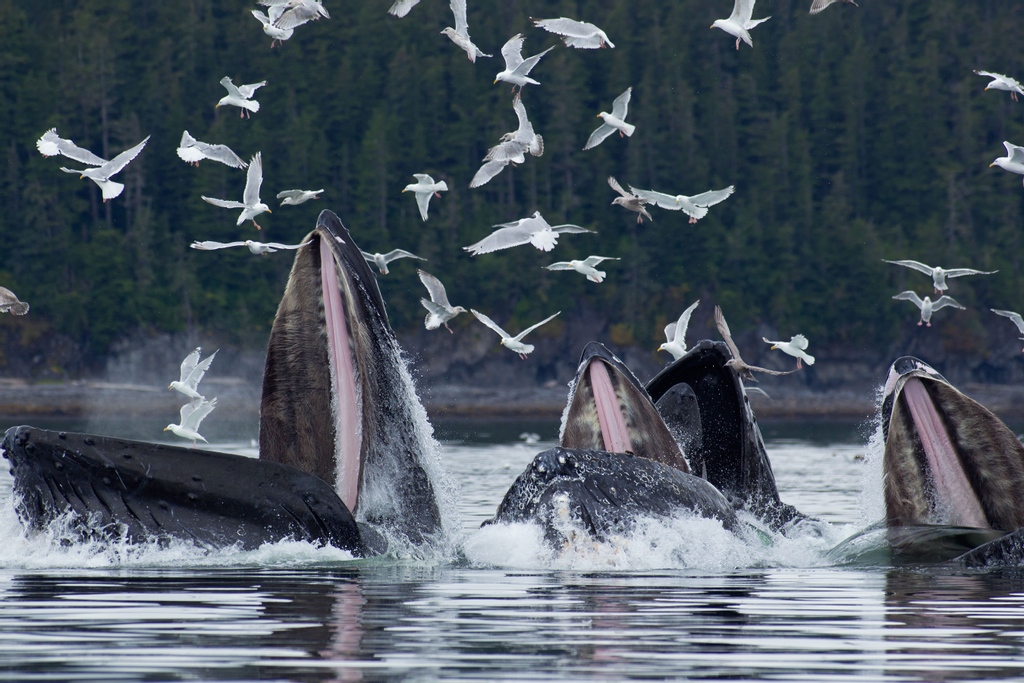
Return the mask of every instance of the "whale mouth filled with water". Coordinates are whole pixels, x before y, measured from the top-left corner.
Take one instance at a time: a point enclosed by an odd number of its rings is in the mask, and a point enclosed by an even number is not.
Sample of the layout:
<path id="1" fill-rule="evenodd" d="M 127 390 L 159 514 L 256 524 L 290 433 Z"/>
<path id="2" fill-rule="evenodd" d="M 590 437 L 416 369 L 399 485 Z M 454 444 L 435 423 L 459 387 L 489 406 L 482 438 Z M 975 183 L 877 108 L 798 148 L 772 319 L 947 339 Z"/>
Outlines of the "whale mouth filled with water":
<path id="1" fill-rule="evenodd" d="M 1024 525 L 1024 447 L 1004 423 L 987 409 L 955 388 L 940 374 L 927 364 L 913 357 L 902 357 L 892 365 L 883 390 L 882 426 L 885 445 L 882 463 L 886 520 L 889 526 L 942 525 L 1013 531 Z"/>

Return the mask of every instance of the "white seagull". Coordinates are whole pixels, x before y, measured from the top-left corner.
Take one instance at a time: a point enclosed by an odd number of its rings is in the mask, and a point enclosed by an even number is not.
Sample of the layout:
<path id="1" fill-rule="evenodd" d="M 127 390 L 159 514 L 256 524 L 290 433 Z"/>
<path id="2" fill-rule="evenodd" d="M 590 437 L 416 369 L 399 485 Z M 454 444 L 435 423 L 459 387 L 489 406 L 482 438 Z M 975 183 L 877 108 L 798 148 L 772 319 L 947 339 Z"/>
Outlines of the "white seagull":
<path id="1" fill-rule="evenodd" d="M 421 0 L 396 0 L 393 5 L 389 8 L 388 13 L 394 16 L 401 18 L 406 16 L 412 8 L 418 4 Z"/>
<path id="2" fill-rule="evenodd" d="M 106 160 L 81 147 L 77 146 L 73 141 L 59 137 L 55 128 L 51 128 L 37 140 L 36 145 L 41 154 L 46 157 L 61 155 L 82 163 L 94 166 L 100 166 L 106 163 Z"/>
<path id="3" fill-rule="evenodd" d="M 214 241 L 194 241 L 189 247 L 199 250 L 216 250 L 243 246 L 248 248 L 252 254 L 263 255 L 276 252 L 280 250 L 295 250 L 312 243 L 308 241 L 300 244 L 291 245 L 269 242 L 260 242 L 252 240 L 246 240 L 227 243 L 223 243 Z"/>
<path id="4" fill-rule="evenodd" d="M 514 90 L 518 87 L 520 91 L 527 84 L 539 85 L 538 81 L 528 77 L 530 72 L 544 55 L 555 47 L 551 46 L 542 52 L 525 59 L 521 58 L 522 49 L 525 39 L 521 32 L 508 40 L 501 49 L 501 53 L 505 61 L 506 69 L 496 74 L 494 82 L 502 81 L 512 84 Z"/>
<path id="5" fill-rule="evenodd" d="M 482 186 L 502 171 L 507 165 L 524 163 L 526 153 L 539 157 L 543 154 L 544 148 L 543 138 L 534 131 L 521 98 L 514 98 L 513 107 L 519 121 L 519 128 L 501 136 L 499 144 L 489 149 L 483 164 L 474 175 L 469 184 L 471 188 Z"/>
<path id="6" fill-rule="evenodd" d="M 475 256 L 526 244 L 531 244 L 541 251 L 551 251 L 557 243 L 559 235 L 565 233 L 593 233 L 594 231 L 572 224 L 552 226 L 542 217 L 538 210 L 532 216 L 508 223 L 492 226 L 499 228 L 480 241 L 463 249 Z"/>
<path id="7" fill-rule="evenodd" d="M 207 441 L 198 431 L 200 424 L 206 416 L 210 414 L 216 406 L 217 399 L 215 398 L 209 401 L 203 400 L 195 406 L 191 403 L 184 404 L 180 410 L 180 424 L 169 424 L 163 431 L 169 431 L 182 438 L 193 440 L 193 448 L 198 440 Z"/>
<path id="8" fill-rule="evenodd" d="M 631 136 L 635 130 L 635 126 L 624 121 L 628 111 L 628 106 L 631 96 L 631 86 L 613 101 L 612 113 L 600 112 L 597 116 L 604 121 L 597 129 L 593 131 L 583 149 L 587 150 L 597 146 L 614 132 L 618 131 L 621 136 Z"/>
<path id="9" fill-rule="evenodd" d="M 563 17 L 555 19 L 532 19 L 535 26 L 557 35 L 561 36 L 566 46 L 583 49 L 611 48 L 615 47 L 604 31 L 591 23 L 579 21 Z"/>
<path id="10" fill-rule="evenodd" d="M 789 342 L 767 340 L 766 336 L 762 338 L 764 342 L 770 344 L 773 351 L 777 349 L 797 359 L 797 369 L 802 369 L 802 362 L 806 362 L 809 365 L 813 365 L 815 361 L 814 357 L 806 353 L 809 343 L 806 337 L 800 333 L 791 337 Z"/>
<path id="11" fill-rule="evenodd" d="M 974 70 L 973 73 L 993 79 L 986 85 L 985 90 L 991 89 L 1009 91 L 1012 99 L 1018 102 L 1018 94 L 1024 95 L 1024 86 L 1016 79 L 1005 75 L 981 70 Z"/>
<path id="12" fill-rule="evenodd" d="M 749 30 L 771 18 L 770 16 L 753 21 L 752 16 L 756 0 L 734 0 L 734 5 L 731 15 L 726 19 L 719 19 L 714 21 L 710 28 L 719 28 L 732 36 L 736 37 L 736 49 L 739 50 L 741 40 L 753 48 L 753 44 L 749 34 Z"/>
<path id="13" fill-rule="evenodd" d="M 644 190 L 629 186 L 632 193 L 650 203 L 669 210 L 681 210 L 689 216 L 689 223 L 694 224 L 708 213 L 708 208 L 723 201 L 733 194 L 735 190 L 735 186 L 729 186 L 723 189 L 708 191 L 694 196 L 676 195 L 675 196 L 650 190 Z"/>
<path id="14" fill-rule="evenodd" d="M 1021 314 L 1011 311 L 1005 310 L 989 309 L 993 312 L 1001 316 L 1009 318 L 1016 326 L 1020 333 L 1024 334 L 1024 318 L 1022 318 Z M 1019 338 L 1024 341 L 1024 335 Z M 26 305 L 26 311 L 27 309 L 27 303 Z"/>
<path id="15" fill-rule="evenodd" d="M 260 200 L 260 189 L 263 179 L 261 153 L 257 152 L 251 161 L 247 171 L 247 179 L 243 194 L 243 202 L 213 198 L 202 196 L 203 200 L 211 204 L 224 208 L 242 208 L 235 225 L 240 225 L 247 220 L 251 220 L 257 229 L 261 229 L 254 218 L 264 212 L 272 213 L 271 208 Z"/>
<path id="16" fill-rule="evenodd" d="M 117 155 L 113 159 L 93 168 L 75 170 L 61 167 L 61 170 L 67 173 L 80 174 L 81 178 L 88 178 L 92 180 L 100 187 L 104 202 L 117 197 L 122 193 L 125 185 L 109 180 L 112 176 L 118 173 L 142 151 L 149 139 L 148 135 L 144 140 L 135 146 Z"/>
<path id="17" fill-rule="evenodd" d="M 266 81 L 247 85 L 235 86 L 230 77 L 225 76 L 220 80 L 220 84 L 227 90 L 228 94 L 220 99 L 214 108 L 222 106 L 235 106 L 240 108 L 240 116 L 248 117 L 250 112 L 258 112 L 260 107 L 260 103 L 252 98 L 256 90 L 262 86 L 266 85 Z"/>
<path id="18" fill-rule="evenodd" d="M 210 144 L 196 140 L 187 130 L 183 132 L 179 146 L 176 151 L 178 156 L 183 160 L 198 167 L 200 161 L 207 159 L 219 162 L 234 168 L 245 168 L 248 164 L 244 161 L 227 146 L 222 144 Z"/>
<path id="19" fill-rule="evenodd" d="M 0 286 L 0 313 L 10 313 L 14 315 L 25 315 L 29 310 L 29 304 L 20 300 L 13 292 L 5 287 Z"/>
<path id="20" fill-rule="evenodd" d="M 268 6 L 268 13 L 273 21 L 273 25 L 277 28 L 283 30 L 293 29 L 312 20 L 318 20 L 322 17 L 330 19 L 330 15 L 319 0 L 257 0 L 260 5 Z"/>
<path id="21" fill-rule="evenodd" d="M 998 166 L 1010 172 L 1022 175 L 1024 175 L 1024 147 L 1014 145 L 1007 141 L 1002 142 L 1008 155 L 996 158 L 989 166 Z"/>
<path id="22" fill-rule="evenodd" d="M 468 31 L 466 0 L 450 0 L 450 8 L 455 18 L 455 28 L 447 27 L 440 32 L 448 36 L 454 44 L 465 51 L 470 61 L 474 63 L 477 57 L 493 57 L 484 53 L 471 41 Z"/>
<path id="23" fill-rule="evenodd" d="M 452 332 L 448 326 L 449 320 L 466 311 L 462 306 L 452 306 L 449 302 L 444 286 L 436 277 L 422 270 L 417 270 L 419 278 L 428 291 L 430 299 L 421 298 L 421 303 L 428 313 L 425 319 L 425 329 L 430 330 L 437 329 L 442 323 L 451 334 Z"/>
<path id="24" fill-rule="evenodd" d="M 527 355 L 533 351 L 535 347 L 532 345 L 522 343 L 522 339 L 531 332 L 556 317 L 560 312 L 557 313 L 533 325 L 514 337 L 505 331 L 491 319 L 485 315 L 471 308 L 470 312 L 483 324 L 498 334 L 501 338 L 500 344 L 518 354 L 521 358 L 525 360 Z"/>
<path id="25" fill-rule="evenodd" d="M 855 6 L 860 6 L 853 0 L 813 0 L 810 9 L 809 14 L 814 15 L 819 13 L 831 5 L 838 2 L 851 4 Z"/>
<path id="26" fill-rule="evenodd" d="M 669 352 L 673 357 L 675 361 L 681 358 L 687 351 L 685 339 L 690 319 L 695 309 L 699 304 L 699 299 L 686 309 L 681 315 L 678 320 L 667 325 L 664 330 L 667 341 L 659 346 L 658 351 L 664 351 Z"/>
<path id="27" fill-rule="evenodd" d="M 420 214 L 423 221 L 426 221 L 428 217 L 428 207 L 431 196 L 441 197 L 440 191 L 448 191 L 448 187 L 444 180 L 435 183 L 432 177 L 426 174 L 412 174 L 418 182 L 407 185 L 401 192 L 413 192 L 415 195 Z"/>
<path id="28" fill-rule="evenodd" d="M 168 389 L 173 389 L 189 398 L 194 402 L 196 399 L 204 400 L 204 398 L 197 390 L 198 385 L 205 375 L 218 351 L 215 351 L 200 363 L 201 347 L 197 348 L 185 357 L 180 366 L 180 379 L 169 384 Z"/>
<path id="29" fill-rule="evenodd" d="M 920 310 L 920 321 L 916 324 L 920 326 L 923 324 L 930 327 L 931 323 L 930 321 L 934 312 L 944 307 L 951 306 L 958 309 L 965 310 L 965 307 L 961 305 L 951 297 L 944 295 L 940 297 L 934 302 L 926 295 L 923 300 L 913 291 L 908 290 L 900 293 L 892 297 L 894 299 L 912 301 Z"/>
<path id="30" fill-rule="evenodd" d="M 937 266 L 931 267 L 923 263 L 912 260 L 900 260 L 894 261 L 883 259 L 884 262 L 908 267 L 930 276 L 933 282 L 934 290 L 936 294 L 943 292 L 949 288 L 945 279 L 977 274 L 993 274 L 999 271 L 982 271 L 968 268 L 946 269 Z"/>
<path id="31" fill-rule="evenodd" d="M 588 280 L 597 283 L 601 283 L 605 278 L 608 273 L 596 269 L 596 266 L 604 260 L 620 260 L 619 258 L 613 257 L 607 257 L 592 255 L 583 260 L 572 260 L 564 262 L 556 262 L 544 267 L 549 270 L 574 270 L 586 276 Z"/>
<path id="32" fill-rule="evenodd" d="M 619 193 L 620 197 L 615 198 L 612 203 L 614 205 L 619 205 L 626 209 L 637 213 L 637 222 L 642 224 L 644 216 L 653 222 L 653 219 L 644 207 L 649 201 L 632 192 L 627 192 L 618 182 L 613 176 L 609 176 L 607 180 L 610 187 Z"/>
<path id="33" fill-rule="evenodd" d="M 291 38 L 294 32 L 293 28 L 282 29 L 273 24 L 280 16 L 283 12 L 283 6 L 272 6 L 269 11 L 269 16 L 256 9 L 251 10 L 252 15 L 260 21 L 264 32 L 267 36 L 272 38 L 271 48 L 275 47 L 275 43 L 279 43 L 283 45 L 283 42 Z"/>
<path id="34" fill-rule="evenodd" d="M 279 192 L 276 197 L 282 200 L 280 205 L 299 205 L 310 200 L 319 199 L 319 194 L 325 191 L 321 189 L 315 191 L 311 191 L 296 189 Z"/>
<path id="35" fill-rule="evenodd" d="M 753 374 L 753 371 L 761 372 L 766 374 L 778 376 L 791 374 L 797 370 L 783 371 L 778 371 L 747 364 L 741 357 L 738 348 L 732 338 L 730 330 L 720 306 L 716 305 L 714 315 L 717 329 L 725 342 L 733 357 L 724 364 L 734 371 L 743 379 L 750 381 L 757 381 Z"/>
<path id="36" fill-rule="evenodd" d="M 384 254 L 379 253 L 369 253 L 361 250 L 361 254 L 367 262 L 372 263 L 378 268 L 380 273 L 384 275 L 390 273 L 387 264 L 401 258 L 412 258 L 422 260 L 427 260 L 410 252 L 400 249 L 395 249 Z"/>

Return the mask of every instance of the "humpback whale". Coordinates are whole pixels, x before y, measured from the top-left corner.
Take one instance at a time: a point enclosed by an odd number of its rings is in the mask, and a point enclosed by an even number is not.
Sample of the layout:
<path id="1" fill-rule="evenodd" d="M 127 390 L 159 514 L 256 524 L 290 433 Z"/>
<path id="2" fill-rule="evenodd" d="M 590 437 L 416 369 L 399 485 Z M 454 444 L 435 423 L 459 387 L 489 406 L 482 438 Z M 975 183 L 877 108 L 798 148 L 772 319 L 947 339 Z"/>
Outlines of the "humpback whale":
<path id="1" fill-rule="evenodd" d="M 926 562 L 945 561 L 966 566 L 1024 563 L 1024 470 L 1024 447 L 1006 425 L 984 406 L 963 394 L 927 363 L 909 355 L 897 359 L 891 366 L 883 388 L 880 414 L 883 439 L 882 472 L 885 521 L 841 543 L 831 554 L 838 558 L 871 559 L 878 553 L 878 538 L 896 562 Z"/>
<path id="2" fill-rule="evenodd" d="M 260 413 L 259 459 L 120 439 L 15 427 L 8 430 L 3 444 L 4 456 L 11 461 L 17 510 L 26 525 L 35 529 L 70 514 L 77 535 L 139 541 L 182 539 L 213 547 L 241 544 L 245 549 L 288 538 L 331 544 L 359 555 L 382 551 L 390 541 L 421 545 L 445 530 L 433 477 L 436 451 L 423 408 L 415 394 L 373 274 L 351 236 L 334 212 L 324 211 L 298 251 L 270 334 Z"/>

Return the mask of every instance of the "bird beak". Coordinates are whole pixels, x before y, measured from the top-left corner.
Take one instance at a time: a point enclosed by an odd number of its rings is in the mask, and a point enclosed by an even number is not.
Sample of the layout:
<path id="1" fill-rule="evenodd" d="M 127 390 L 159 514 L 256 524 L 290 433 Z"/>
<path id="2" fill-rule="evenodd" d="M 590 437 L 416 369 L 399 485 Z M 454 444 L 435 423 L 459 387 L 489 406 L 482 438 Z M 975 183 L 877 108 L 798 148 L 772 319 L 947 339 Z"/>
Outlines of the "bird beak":
<path id="1" fill-rule="evenodd" d="M 995 164 L 996 163 L 991 163 L 990 166 L 990 168 L 994 166 Z"/>
<path id="2" fill-rule="evenodd" d="M 772 345 L 771 350 L 775 350 L 777 347 L 777 345 Z"/>
<path id="3" fill-rule="evenodd" d="M 168 385 L 168 386 L 169 391 L 172 387 L 172 385 Z"/>
<path id="4" fill-rule="evenodd" d="M 216 105 L 215 103 L 215 108 L 219 108 L 219 106 L 221 106 L 218 102 Z"/>
<path id="5" fill-rule="evenodd" d="M 595 116 L 598 117 L 596 118 L 600 118 L 602 116 L 599 114 Z"/>
<path id="6" fill-rule="evenodd" d="M 407 189 L 403 189 L 402 192 L 403 193 L 407 192 L 408 191 Z"/>
<path id="7" fill-rule="evenodd" d="M 162 430 L 164 431 L 168 431 L 168 428 L 166 427 Z"/>
<path id="8" fill-rule="evenodd" d="M 495 79 L 493 83 L 496 84 L 498 81 L 498 79 Z"/>
<path id="9" fill-rule="evenodd" d="M 268 213 L 272 213 L 272 210 L 268 207 L 267 211 Z"/>

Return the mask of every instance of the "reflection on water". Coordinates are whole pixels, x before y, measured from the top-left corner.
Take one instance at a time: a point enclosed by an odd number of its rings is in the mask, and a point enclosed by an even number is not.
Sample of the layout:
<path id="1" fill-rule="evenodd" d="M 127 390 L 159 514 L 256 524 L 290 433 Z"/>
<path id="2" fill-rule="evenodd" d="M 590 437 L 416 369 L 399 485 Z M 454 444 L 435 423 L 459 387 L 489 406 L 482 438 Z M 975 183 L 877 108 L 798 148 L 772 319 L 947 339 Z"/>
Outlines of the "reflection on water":
<path id="1" fill-rule="evenodd" d="M 63 549 L 24 536 L 12 512 L 9 477 L 0 480 L 0 680 L 251 680 L 348 681 L 393 679 L 544 680 L 694 679 L 911 681 L 1020 679 L 1024 671 L 1024 569 L 956 573 L 934 567 L 836 567 L 824 557 L 833 538 L 777 539 L 774 547 L 754 547 L 729 535 L 717 538 L 706 520 L 677 520 L 674 526 L 651 527 L 618 547 L 595 548 L 586 563 L 561 563 L 514 529 L 490 538 L 478 531 L 512 481 L 539 450 L 551 446 L 558 425 L 458 424 L 438 427 L 445 441 L 444 460 L 459 485 L 466 546 L 494 555 L 533 555 L 523 568 L 479 562 L 470 552 L 458 563 L 380 559 L 351 561 L 344 554 L 300 544 L 280 544 L 250 552 L 167 549 Z M 872 521 L 862 489 L 873 458 L 855 426 L 848 425 L 831 440 L 765 431 L 783 499 L 829 522 L 829 534 L 837 540 Z M 256 455 L 245 437 L 215 444 L 215 448 Z M 538 432 L 543 442 L 527 446 L 517 439 L 521 431 Z M 681 552 L 699 543 L 701 552 Z"/>

